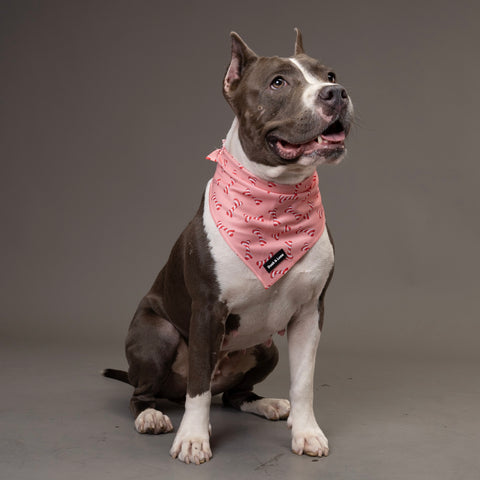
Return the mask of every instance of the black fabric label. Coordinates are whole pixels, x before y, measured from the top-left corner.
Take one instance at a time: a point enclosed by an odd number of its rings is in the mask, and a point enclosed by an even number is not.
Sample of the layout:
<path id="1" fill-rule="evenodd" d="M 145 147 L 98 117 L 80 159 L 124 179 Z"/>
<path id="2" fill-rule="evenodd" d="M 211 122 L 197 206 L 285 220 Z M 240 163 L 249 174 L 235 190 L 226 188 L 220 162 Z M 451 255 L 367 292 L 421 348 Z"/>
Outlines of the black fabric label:
<path id="1" fill-rule="evenodd" d="M 269 274 L 279 263 L 280 263 L 287 258 L 286 254 L 283 249 L 282 249 L 273 255 L 273 257 L 266 261 L 264 265 L 263 266 Z"/>

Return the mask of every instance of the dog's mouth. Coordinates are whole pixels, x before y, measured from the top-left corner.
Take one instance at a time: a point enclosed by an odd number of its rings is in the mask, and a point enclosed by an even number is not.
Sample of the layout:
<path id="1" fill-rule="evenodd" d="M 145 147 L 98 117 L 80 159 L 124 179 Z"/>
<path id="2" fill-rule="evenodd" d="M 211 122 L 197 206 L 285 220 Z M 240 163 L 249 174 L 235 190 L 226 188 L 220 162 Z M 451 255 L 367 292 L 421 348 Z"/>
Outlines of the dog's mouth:
<path id="1" fill-rule="evenodd" d="M 339 119 L 331 124 L 316 137 L 305 142 L 299 143 L 292 143 L 275 135 L 268 135 L 267 141 L 274 152 L 283 159 L 290 161 L 306 155 L 318 155 L 320 156 L 330 154 L 334 151 L 342 150 L 346 149 L 344 143 L 347 133 L 343 124 Z"/>

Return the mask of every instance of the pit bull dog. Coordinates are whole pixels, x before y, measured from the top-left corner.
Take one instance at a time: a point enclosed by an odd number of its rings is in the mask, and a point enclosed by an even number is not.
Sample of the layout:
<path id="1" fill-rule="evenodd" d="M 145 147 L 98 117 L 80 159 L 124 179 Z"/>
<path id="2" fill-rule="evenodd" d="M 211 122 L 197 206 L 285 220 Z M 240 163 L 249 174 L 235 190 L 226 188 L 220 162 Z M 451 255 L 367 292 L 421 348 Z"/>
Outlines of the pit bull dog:
<path id="1" fill-rule="evenodd" d="M 287 58 L 257 56 L 235 32 L 231 33 L 231 60 L 224 78 L 223 94 L 236 115 L 222 147 L 206 157 L 217 163 L 215 176 L 207 185 L 198 212 L 177 240 L 166 264 L 139 305 L 130 326 L 126 341 L 127 372 L 109 369 L 103 375 L 127 382 L 135 388 L 130 403 L 137 432 L 155 434 L 171 432 L 173 427 L 169 417 L 157 409 L 157 399 L 185 401 L 185 411 L 170 451 L 171 456 L 187 463 L 199 464 L 211 459 L 209 410 L 212 396 L 222 393 L 225 405 L 274 420 L 286 419 L 292 434 L 292 451 L 298 455 L 325 456 L 329 453 L 328 441 L 316 421 L 313 408 L 313 383 L 315 359 L 323 322 L 325 293 L 333 273 L 334 251 L 320 196 L 316 167 L 323 164 L 336 164 L 345 157 L 345 141 L 354 114 L 351 100 L 332 70 L 305 54 L 301 33 L 297 30 L 294 56 Z M 290 371 L 290 400 L 259 397 L 253 391 L 254 385 L 264 380 L 277 364 L 279 354 L 271 336 L 287 331 Z"/>

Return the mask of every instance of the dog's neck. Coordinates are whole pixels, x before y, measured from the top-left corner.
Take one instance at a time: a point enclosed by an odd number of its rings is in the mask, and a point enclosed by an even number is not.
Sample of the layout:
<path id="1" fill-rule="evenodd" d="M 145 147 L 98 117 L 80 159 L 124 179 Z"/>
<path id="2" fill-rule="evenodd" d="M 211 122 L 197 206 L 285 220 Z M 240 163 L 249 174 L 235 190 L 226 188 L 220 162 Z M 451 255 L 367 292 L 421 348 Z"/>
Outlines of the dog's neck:
<path id="1" fill-rule="evenodd" d="M 294 185 L 301 182 L 312 175 L 316 169 L 314 165 L 305 166 L 297 164 L 273 166 L 264 165 L 250 160 L 244 151 L 239 138 L 239 126 L 238 119 L 235 118 L 225 140 L 225 147 L 232 156 L 250 172 L 263 180 L 275 182 L 279 184 L 290 184 Z"/>

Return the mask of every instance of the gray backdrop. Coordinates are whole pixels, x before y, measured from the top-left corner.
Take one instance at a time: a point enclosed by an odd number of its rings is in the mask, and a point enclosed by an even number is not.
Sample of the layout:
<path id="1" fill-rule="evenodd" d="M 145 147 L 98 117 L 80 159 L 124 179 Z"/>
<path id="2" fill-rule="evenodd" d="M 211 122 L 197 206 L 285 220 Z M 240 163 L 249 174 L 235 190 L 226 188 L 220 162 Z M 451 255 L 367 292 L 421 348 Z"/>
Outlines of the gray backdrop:
<path id="1" fill-rule="evenodd" d="M 341 166 L 320 168 L 320 185 L 336 246 L 337 271 L 328 295 L 326 324 L 321 348 L 349 352 L 383 352 L 398 356 L 424 356 L 473 357 L 478 352 L 478 223 L 477 204 L 479 164 L 476 152 L 479 104 L 478 5 L 467 1 L 388 2 L 252 1 L 235 2 L 31 1 L 2 2 L 0 9 L 0 123 L 1 313 L 1 342 L 118 345 L 119 350 L 135 307 L 165 261 L 172 244 L 195 211 L 214 165 L 204 159 L 224 138 L 233 117 L 221 94 L 222 77 L 229 59 L 229 31 L 236 30 L 259 55 L 292 55 L 295 25 L 302 29 L 307 52 L 333 67 L 353 98 L 358 120 L 348 141 L 349 155 Z"/>

